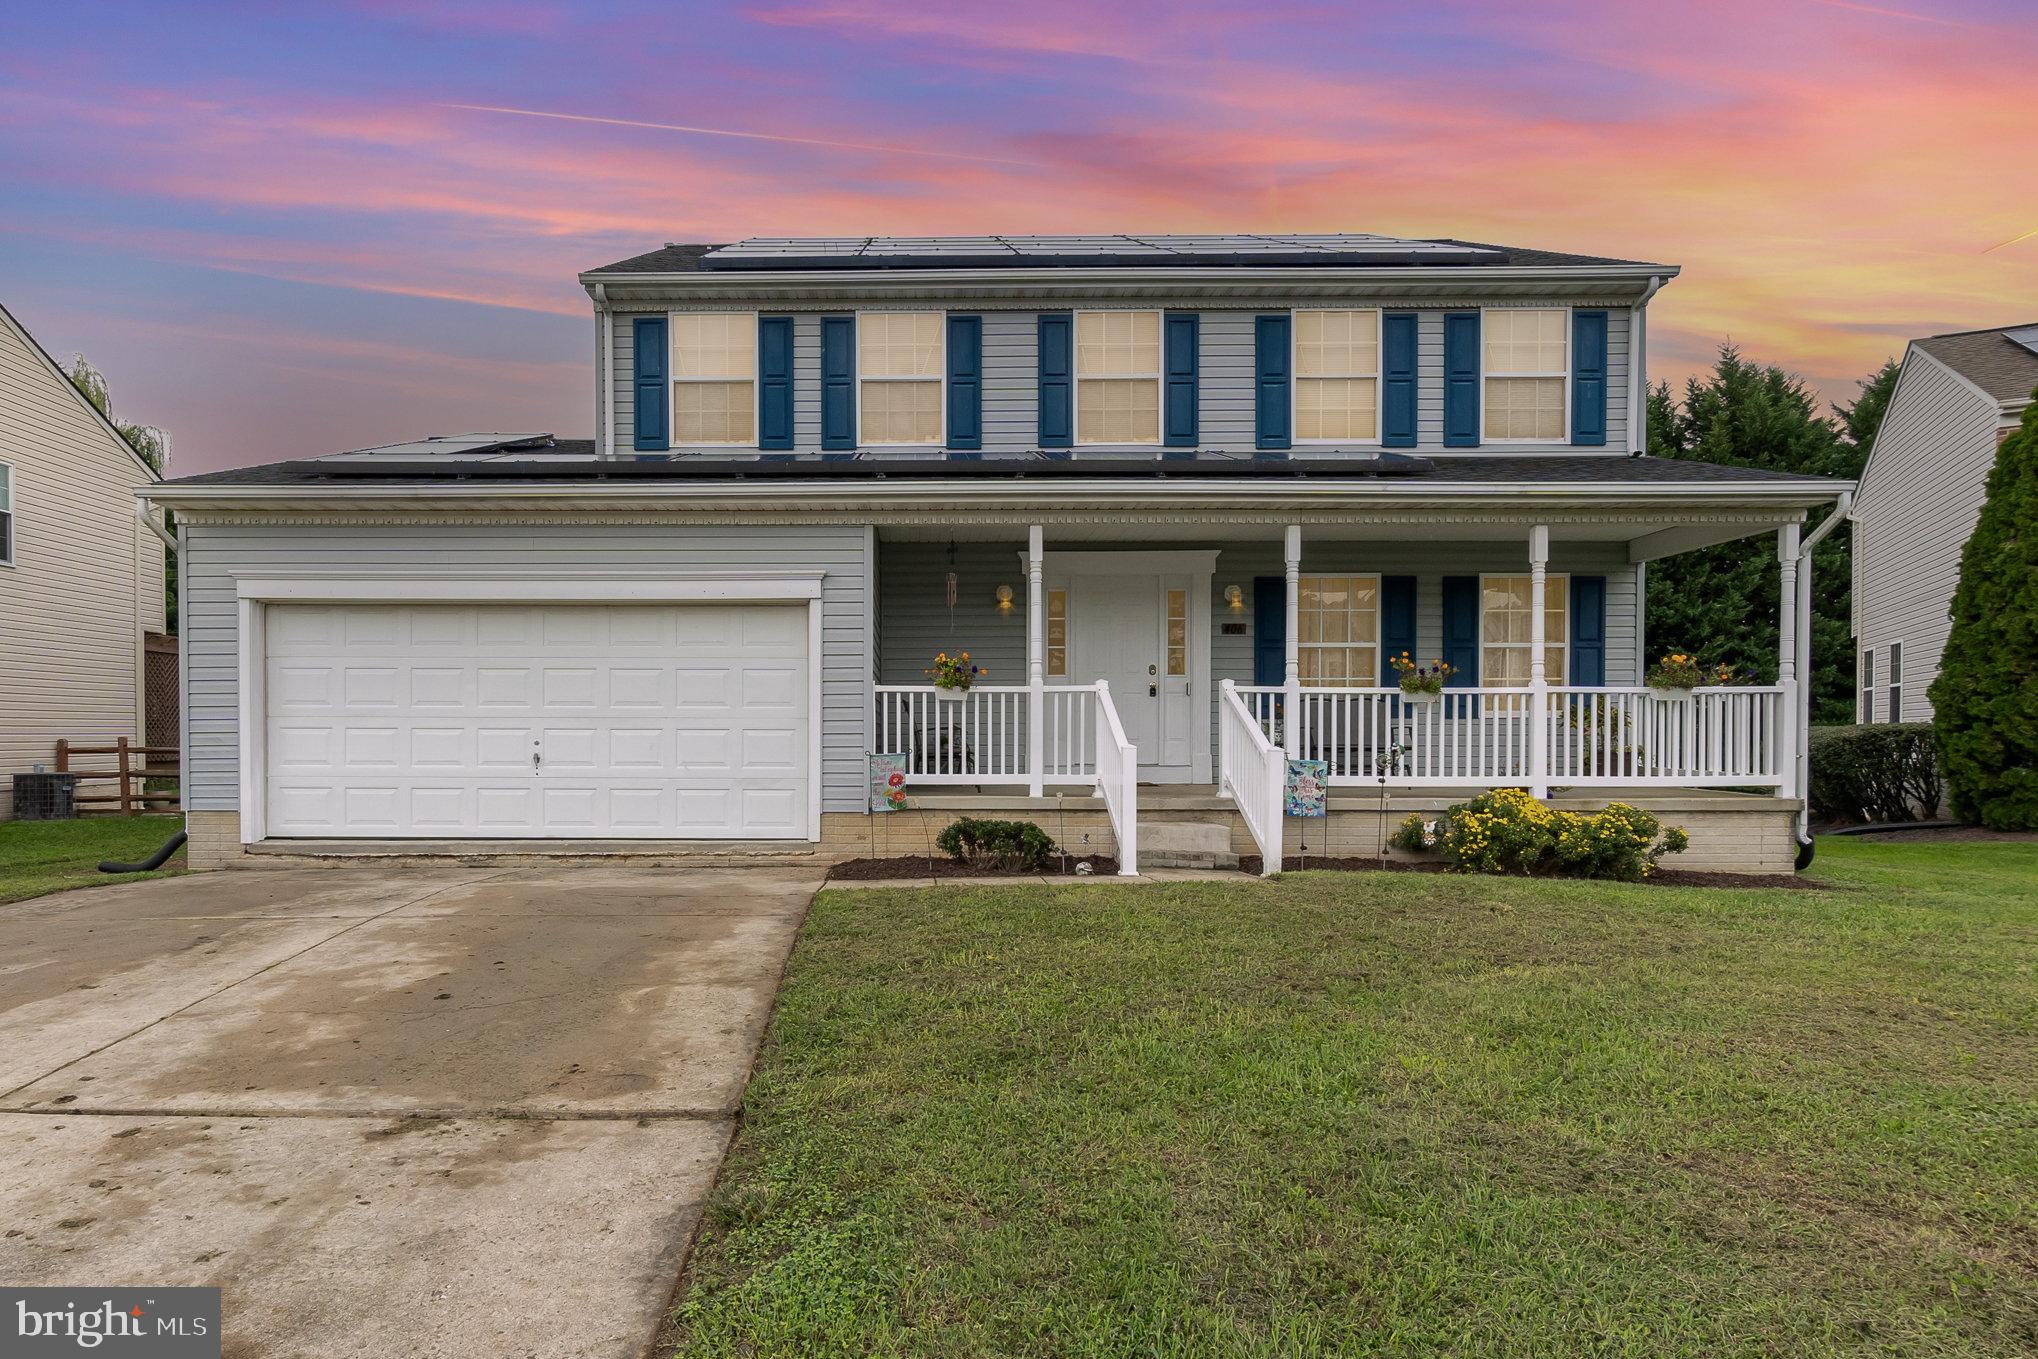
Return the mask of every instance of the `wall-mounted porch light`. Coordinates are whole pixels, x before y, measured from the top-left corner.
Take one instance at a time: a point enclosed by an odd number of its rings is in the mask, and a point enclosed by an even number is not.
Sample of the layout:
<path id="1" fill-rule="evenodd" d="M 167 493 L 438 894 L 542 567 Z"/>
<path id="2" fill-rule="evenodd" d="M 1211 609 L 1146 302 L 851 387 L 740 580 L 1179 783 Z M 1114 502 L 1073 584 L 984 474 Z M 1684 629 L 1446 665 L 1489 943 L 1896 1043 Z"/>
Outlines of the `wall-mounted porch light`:
<path id="1" fill-rule="evenodd" d="M 1223 597 L 1229 609 L 1233 611 L 1243 611 L 1243 595 L 1242 588 L 1236 584 L 1225 586 Z"/>
<path id="2" fill-rule="evenodd" d="M 996 587 L 995 595 L 999 612 L 1008 613 L 1013 609 L 1014 590 L 1010 585 L 1001 584 Z"/>

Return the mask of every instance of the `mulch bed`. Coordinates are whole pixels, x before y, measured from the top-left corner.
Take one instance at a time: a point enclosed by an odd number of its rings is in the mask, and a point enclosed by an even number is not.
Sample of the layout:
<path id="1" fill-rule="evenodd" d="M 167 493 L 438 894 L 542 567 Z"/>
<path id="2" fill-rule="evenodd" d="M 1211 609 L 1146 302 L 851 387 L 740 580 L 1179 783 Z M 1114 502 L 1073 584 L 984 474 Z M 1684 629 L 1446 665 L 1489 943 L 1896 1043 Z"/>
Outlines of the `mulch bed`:
<path id="1" fill-rule="evenodd" d="M 1711 887 L 1736 889 L 1773 888 L 1792 890 L 1827 891 L 1827 887 L 1792 874 L 1751 875 L 1721 872 L 1660 868 L 1643 881 L 1648 885 L 1683 887 Z M 1330 857 L 1311 855 L 1284 859 L 1284 868 L 1294 871 L 1449 873 L 1449 867 L 1437 860 L 1388 860 L 1384 863 L 1372 857 Z M 1258 855 L 1241 855 L 1240 871 L 1256 875 L 1262 870 L 1262 858 Z"/>
<path id="2" fill-rule="evenodd" d="M 826 878 L 832 881 L 866 881 L 983 878 L 1044 879 L 1078 875 L 1078 865 L 1088 865 L 1090 876 L 1113 876 L 1119 872 L 1118 862 L 1109 856 L 1095 855 L 1054 859 L 1050 868 L 1044 872 L 989 868 L 945 858 L 930 859 L 922 854 L 879 858 L 866 857 L 842 861 L 831 866 Z"/>

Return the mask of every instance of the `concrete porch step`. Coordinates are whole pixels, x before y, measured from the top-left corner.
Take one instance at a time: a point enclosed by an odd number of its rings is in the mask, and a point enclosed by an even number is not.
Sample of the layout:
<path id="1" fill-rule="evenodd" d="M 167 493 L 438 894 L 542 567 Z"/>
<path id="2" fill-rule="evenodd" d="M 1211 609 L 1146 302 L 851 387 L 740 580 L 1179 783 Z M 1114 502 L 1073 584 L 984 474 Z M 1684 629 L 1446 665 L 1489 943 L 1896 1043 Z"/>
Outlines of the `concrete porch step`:
<path id="1" fill-rule="evenodd" d="M 1231 849 L 1231 827 L 1228 823 L 1173 820 L 1142 820 L 1139 827 L 1138 859 L 1142 868 L 1236 869 L 1239 857 Z"/>

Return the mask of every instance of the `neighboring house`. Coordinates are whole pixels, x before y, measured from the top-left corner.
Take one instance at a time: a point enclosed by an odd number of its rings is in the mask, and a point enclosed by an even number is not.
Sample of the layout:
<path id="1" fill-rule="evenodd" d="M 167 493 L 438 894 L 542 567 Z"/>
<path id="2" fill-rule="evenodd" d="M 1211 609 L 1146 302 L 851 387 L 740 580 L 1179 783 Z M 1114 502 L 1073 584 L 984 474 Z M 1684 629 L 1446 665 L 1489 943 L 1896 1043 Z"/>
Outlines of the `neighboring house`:
<path id="1" fill-rule="evenodd" d="M 155 481 L 155 475 L 13 316 L 0 306 L 0 816 L 11 815 L 13 773 L 53 767 L 57 740 L 96 745 L 125 737 L 139 741 L 146 731 L 145 636 L 165 627 L 165 548 L 136 515 L 135 488 Z"/>
<path id="2" fill-rule="evenodd" d="M 595 439 L 481 433 L 181 479 L 148 492 L 179 516 L 193 863 L 209 866 L 311 840 L 795 841 L 832 854 L 924 850 L 926 823 L 971 810 L 1037 817 L 1069 845 L 1136 855 L 1140 825 L 1186 820 L 1279 862 L 1283 754 L 1326 761 L 1336 845 L 1372 835 L 1383 779 L 1397 816 L 1478 787 L 1520 784 L 1599 804 L 1617 789 L 1692 824 L 1695 862 L 1768 870 L 1790 865 L 1799 800 L 1796 610 L 1787 610 L 1781 684 L 1663 698 L 1642 687 L 1641 576 L 1652 558 L 1757 534 L 1774 538 L 1794 585 L 1800 524 L 1848 483 L 1640 456 L 1647 304 L 1675 267 L 1448 241 L 1352 235 L 795 240 L 670 246 L 581 275 L 595 307 Z M 1459 669 L 1440 703 L 1402 700 L 1389 659 L 1403 652 Z M 869 818 L 873 755 L 898 758 L 917 810 Z M 966 651 L 990 672 L 966 697 L 937 692 L 926 675 L 937 653 Z"/>
<path id="3" fill-rule="evenodd" d="M 1933 713 L 1928 696 L 1950 628 L 1950 605 L 1959 581 L 1962 551 L 1977 521 L 1998 447 L 2017 426 L 2038 385 L 2038 324 L 1920 338 L 1909 345 L 1890 401 L 1860 479 L 1853 507 L 1852 618 L 1857 647 L 1857 722 L 1931 721 Z"/>

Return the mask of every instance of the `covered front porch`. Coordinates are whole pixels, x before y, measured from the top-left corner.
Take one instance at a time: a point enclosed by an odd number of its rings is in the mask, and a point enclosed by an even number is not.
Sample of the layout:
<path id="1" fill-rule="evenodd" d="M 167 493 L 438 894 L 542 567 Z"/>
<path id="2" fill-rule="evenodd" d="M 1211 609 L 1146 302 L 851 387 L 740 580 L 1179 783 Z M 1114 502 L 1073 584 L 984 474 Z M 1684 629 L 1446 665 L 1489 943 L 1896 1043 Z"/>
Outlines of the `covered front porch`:
<path id="1" fill-rule="evenodd" d="M 878 529 L 871 750 L 901 759 L 911 794 L 948 804 L 968 795 L 1034 807 L 1093 797 L 1108 815 L 1122 865 L 1137 867 L 1140 814 L 1204 795 L 1234 813 L 1271 871 L 1282 861 L 1288 760 L 1322 760 L 1334 808 L 1359 796 L 1426 807 L 1444 793 L 1520 785 L 1543 797 L 1630 798 L 1737 789 L 1775 809 L 1800 798 L 1800 510 L 1681 516 L 1635 505 L 1607 510 L 1359 516 L 1286 522 L 1247 516 L 1152 516 L 1133 523 L 887 527 Z M 1649 562 L 1672 553 L 1753 534 L 1772 536 L 1782 567 L 1781 638 L 1775 678 L 1667 694 L 1642 683 L 1653 653 L 1642 609 Z M 1405 653 L 1423 665 L 1442 659 L 1456 669 L 1442 695 L 1422 700 L 1402 694 L 1391 659 Z M 936 656 L 966 653 L 984 671 L 966 692 L 943 691 L 926 674 Z M 1665 649 L 1689 648 L 1703 639 L 1664 638 Z"/>

